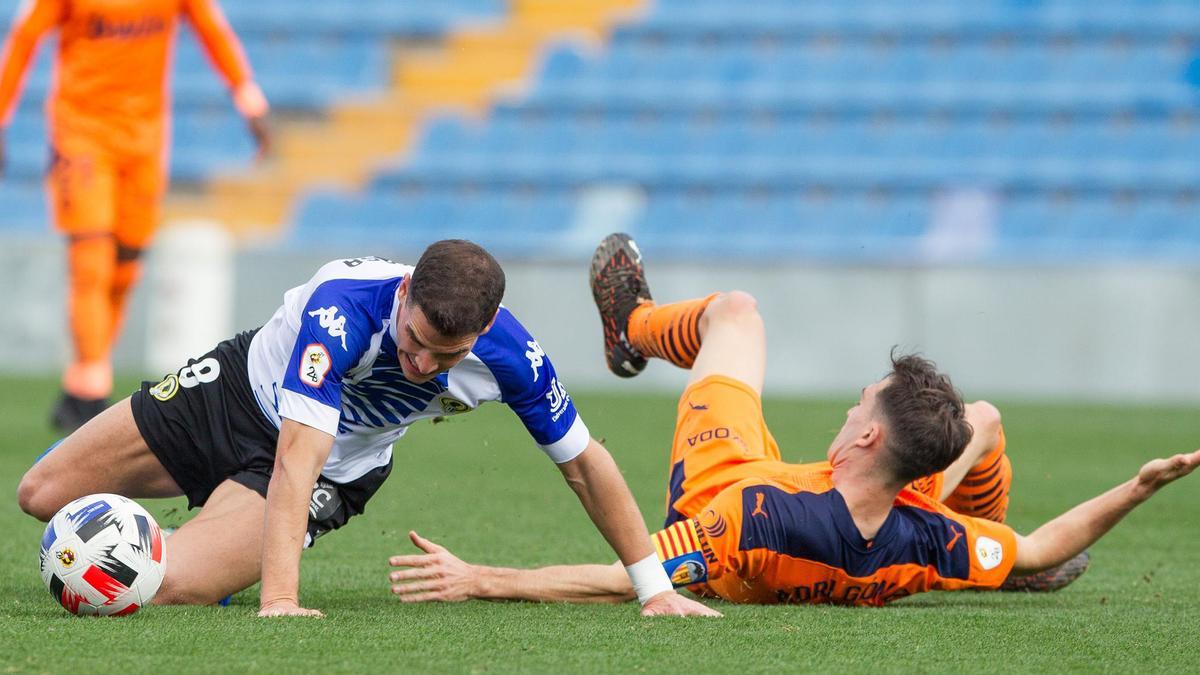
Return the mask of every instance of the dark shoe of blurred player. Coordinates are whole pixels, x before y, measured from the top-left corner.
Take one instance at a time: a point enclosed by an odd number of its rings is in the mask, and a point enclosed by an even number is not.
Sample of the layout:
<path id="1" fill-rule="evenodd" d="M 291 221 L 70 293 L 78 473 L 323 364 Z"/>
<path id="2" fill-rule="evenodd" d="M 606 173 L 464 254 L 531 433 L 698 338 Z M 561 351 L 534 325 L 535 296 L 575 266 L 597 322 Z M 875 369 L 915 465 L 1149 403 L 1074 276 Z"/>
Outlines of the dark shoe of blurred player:
<path id="1" fill-rule="evenodd" d="M 51 412 L 50 422 L 54 428 L 65 435 L 74 431 L 107 408 L 110 404 L 107 398 L 91 399 L 82 398 L 63 392 Z"/>

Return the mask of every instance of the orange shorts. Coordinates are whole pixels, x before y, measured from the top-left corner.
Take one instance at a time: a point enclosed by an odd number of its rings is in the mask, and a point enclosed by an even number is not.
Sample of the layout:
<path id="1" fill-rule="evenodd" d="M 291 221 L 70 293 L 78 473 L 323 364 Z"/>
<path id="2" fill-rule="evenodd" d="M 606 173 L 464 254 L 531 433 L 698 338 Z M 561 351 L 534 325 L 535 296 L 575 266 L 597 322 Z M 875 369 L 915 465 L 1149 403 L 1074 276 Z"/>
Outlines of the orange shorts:
<path id="1" fill-rule="evenodd" d="M 715 374 L 685 388 L 678 405 L 676 427 L 672 448 L 670 481 L 668 486 L 666 527 L 680 520 L 696 517 L 723 489 L 746 478 L 763 478 L 778 474 L 793 474 L 797 465 L 782 461 L 778 445 L 765 424 L 760 395 L 742 381 Z M 944 475 L 939 473 L 913 482 L 911 488 L 939 501 Z"/>
<path id="2" fill-rule="evenodd" d="M 137 249 L 147 246 L 156 228 L 160 215 L 160 204 L 166 185 L 163 153 L 125 156 L 116 154 L 85 138 L 73 137 L 54 138 L 51 164 L 45 181 L 56 229 L 67 236 L 84 236 L 98 234 L 112 234 L 120 246 Z"/>
<path id="3" fill-rule="evenodd" d="M 694 517 L 724 488 L 746 478 L 773 474 L 776 470 L 787 471 L 791 465 L 782 462 L 779 447 L 764 422 L 760 396 L 748 385 L 732 378 L 715 375 L 707 377 L 684 390 L 679 402 L 671 458 L 671 473 L 667 502 L 667 524 L 686 518 Z"/>

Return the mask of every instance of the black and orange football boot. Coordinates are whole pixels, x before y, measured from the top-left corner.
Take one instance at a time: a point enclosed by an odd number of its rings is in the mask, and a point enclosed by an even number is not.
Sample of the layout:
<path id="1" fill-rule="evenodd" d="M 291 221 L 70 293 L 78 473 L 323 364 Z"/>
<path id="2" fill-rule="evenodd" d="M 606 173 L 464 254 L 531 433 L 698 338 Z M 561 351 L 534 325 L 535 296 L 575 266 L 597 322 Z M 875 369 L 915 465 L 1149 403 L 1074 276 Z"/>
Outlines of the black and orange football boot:
<path id="1" fill-rule="evenodd" d="M 646 367 L 647 359 L 628 341 L 627 330 L 631 313 L 642 302 L 652 300 L 644 272 L 641 253 L 633 239 L 625 233 L 615 233 L 606 237 L 597 248 L 592 259 L 590 282 L 593 297 L 600 314 L 604 338 L 604 349 L 607 366 L 615 375 L 627 378 L 636 376 Z"/>

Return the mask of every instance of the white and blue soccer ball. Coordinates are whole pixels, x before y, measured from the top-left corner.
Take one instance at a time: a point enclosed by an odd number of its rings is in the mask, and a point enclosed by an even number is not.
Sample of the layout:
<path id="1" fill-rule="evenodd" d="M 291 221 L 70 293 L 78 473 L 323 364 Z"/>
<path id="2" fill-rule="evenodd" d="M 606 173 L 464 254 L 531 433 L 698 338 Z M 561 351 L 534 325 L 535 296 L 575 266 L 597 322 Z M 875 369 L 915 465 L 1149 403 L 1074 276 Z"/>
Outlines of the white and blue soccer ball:
<path id="1" fill-rule="evenodd" d="M 151 601 L 161 585 L 165 571 L 165 540 L 156 522 L 145 509 L 132 500 L 113 494 L 96 494 L 77 499 L 61 509 L 46 525 L 40 548 L 40 569 L 42 578 L 51 595 L 69 612 L 78 615 L 122 616 L 131 614 Z"/>

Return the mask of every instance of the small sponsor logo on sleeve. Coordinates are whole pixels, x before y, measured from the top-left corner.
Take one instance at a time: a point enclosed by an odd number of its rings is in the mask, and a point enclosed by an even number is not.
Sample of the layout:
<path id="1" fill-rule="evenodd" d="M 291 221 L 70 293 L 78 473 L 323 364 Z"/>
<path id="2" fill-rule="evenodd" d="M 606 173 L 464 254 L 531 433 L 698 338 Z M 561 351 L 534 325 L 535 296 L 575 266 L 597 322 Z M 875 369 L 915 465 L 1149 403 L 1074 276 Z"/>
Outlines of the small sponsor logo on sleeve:
<path id="1" fill-rule="evenodd" d="M 977 538 L 975 545 L 975 554 L 983 570 L 990 570 L 1000 565 L 1003 560 L 1003 546 L 997 541 L 985 536 L 981 536 Z"/>
<path id="2" fill-rule="evenodd" d="M 323 344 L 319 343 L 314 343 L 307 346 L 299 364 L 299 379 L 305 384 L 312 387 L 319 387 L 323 384 L 324 380 L 332 365 L 331 359 Z"/>
<path id="3" fill-rule="evenodd" d="M 564 385 L 555 378 L 552 378 L 549 389 L 545 396 L 549 404 L 553 422 L 557 422 L 560 417 L 565 413 L 571 400 L 566 390 Z"/>

